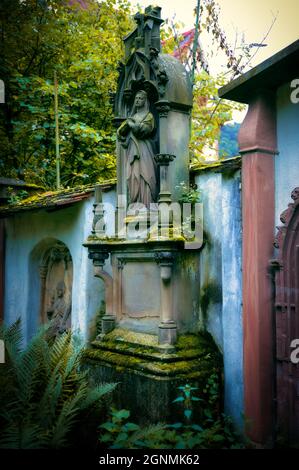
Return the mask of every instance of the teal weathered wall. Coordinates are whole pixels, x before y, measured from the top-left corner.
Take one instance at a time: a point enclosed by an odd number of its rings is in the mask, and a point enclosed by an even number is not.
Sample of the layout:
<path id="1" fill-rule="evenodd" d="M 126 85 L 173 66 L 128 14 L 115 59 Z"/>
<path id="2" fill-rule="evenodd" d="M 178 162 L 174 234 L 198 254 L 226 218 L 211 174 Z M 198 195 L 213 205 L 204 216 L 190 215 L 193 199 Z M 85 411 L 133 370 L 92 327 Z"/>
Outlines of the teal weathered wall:
<path id="1" fill-rule="evenodd" d="M 61 241 L 67 246 L 71 254 L 73 262 L 72 317 L 72 330 L 80 331 L 84 339 L 88 340 L 94 328 L 94 319 L 104 297 L 104 287 L 102 281 L 94 277 L 92 264 L 88 257 L 88 251 L 82 244 L 91 232 L 93 196 L 89 199 L 79 203 L 71 207 L 52 212 L 41 210 L 37 212 L 25 212 L 6 219 L 5 299 L 4 312 L 5 322 L 9 324 L 19 317 L 21 318 L 26 342 L 31 337 L 38 327 L 40 293 L 38 257 L 34 256 L 37 249 L 52 241 Z M 109 200 L 109 195 L 104 198 Z"/>
<path id="2" fill-rule="evenodd" d="M 299 133 L 298 129 L 299 121 L 299 103 L 291 103 L 291 93 L 293 90 L 288 82 L 278 89 L 277 94 L 277 145 L 279 154 L 275 156 L 275 219 L 276 225 L 281 225 L 279 217 L 282 212 L 288 207 L 288 203 L 292 202 L 290 196 L 291 192 L 294 188 L 299 186 Z"/>
<path id="3" fill-rule="evenodd" d="M 199 289 L 200 319 L 201 327 L 207 329 L 212 335 L 223 354 L 224 367 L 225 405 L 225 412 L 233 418 L 240 430 L 243 426 L 243 354 L 242 301 L 242 262 L 241 258 L 242 250 L 241 197 L 240 184 L 240 171 L 238 170 L 227 175 L 212 170 L 197 173 L 195 180 L 201 192 L 203 205 L 204 235 L 205 243 L 200 255 L 200 282 Z"/>

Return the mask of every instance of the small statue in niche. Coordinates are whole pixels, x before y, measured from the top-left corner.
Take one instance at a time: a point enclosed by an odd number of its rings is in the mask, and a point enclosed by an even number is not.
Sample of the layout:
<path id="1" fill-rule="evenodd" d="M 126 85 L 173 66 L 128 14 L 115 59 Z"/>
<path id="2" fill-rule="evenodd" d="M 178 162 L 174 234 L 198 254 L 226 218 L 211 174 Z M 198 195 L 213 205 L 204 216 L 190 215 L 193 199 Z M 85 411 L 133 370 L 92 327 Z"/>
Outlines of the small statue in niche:
<path id="1" fill-rule="evenodd" d="M 296 207 L 297 203 L 297 202 L 299 198 L 299 187 L 295 187 L 291 194 L 291 198 L 292 198 L 294 202 L 288 204 L 288 209 L 285 210 L 281 213 L 280 218 L 280 219 L 283 224 L 287 224 L 292 215 L 292 211 L 295 205 Z"/>
<path id="2" fill-rule="evenodd" d="M 294 188 L 294 189 L 291 194 L 291 197 L 294 201 L 295 203 L 299 198 L 299 187 L 298 187 Z"/>
<path id="3" fill-rule="evenodd" d="M 54 294 L 51 300 L 51 306 L 48 308 L 47 313 L 48 318 L 51 322 L 48 332 L 49 337 L 56 336 L 63 333 L 68 329 L 67 322 L 69 318 L 71 311 L 71 303 L 66 301 L 65 297 L 65 293 L 66 289 L 64 281 L 58 281 L 56 288 L 56 295 Z"/>
<path id="4" fill-rule="evenodd" d="M 118 139 L 126 150 L 126 172 L 130 203 L 142 202 L 148 208 L 149 204 L 156 201 L 157 191 L 157 186 L 156 167 L 154 159 L 154 155 L 153 144 L 150 138 L 153 134 L 155 127 L 154 115 L 149 111 L 149 102 L 147 94 L 144 90 L 140 90 L 136 94 L 131 116 L 126 119 L 119 128 L 117 132 Z"/>

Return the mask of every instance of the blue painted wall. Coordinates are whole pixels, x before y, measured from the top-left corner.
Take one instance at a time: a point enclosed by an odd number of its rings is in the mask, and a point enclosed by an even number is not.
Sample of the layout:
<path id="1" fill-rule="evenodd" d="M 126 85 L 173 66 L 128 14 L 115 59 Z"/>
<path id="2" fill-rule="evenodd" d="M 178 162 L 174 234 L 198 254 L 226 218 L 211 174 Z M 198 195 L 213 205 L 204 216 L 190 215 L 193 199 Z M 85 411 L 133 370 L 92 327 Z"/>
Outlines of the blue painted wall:
<path id="1" fill-rule="evenodd" d="M 201 192 L 203 204 L 205 237 L 207 241 L 200 255 L 200 279 L 199 294 L 202 299 L 208 291 L 210 301 L 207 305 L 200 300 L 200 328 L 206 327 L 213 337 L 223 354 L 224 363 L 225 397 L 225 412 L 231 416 L 239 429 L 243 429 L 243 412 L 244 408 L 243 397 L 243 339 L 242 316 L 242 235 L 241 210 L 240 170 L 227 177 L 221 173 L 216 173 L 212 170 L 197 173 L 195 180 Z"/>
<path id="2" fill-rule="evenodd" d="M 9 324 L 21 317 L 25 338 L 27 342 L 38 327 L 40 291 L 40 284 L 38 272 L 38 262 L 34 255 L 37 248 L 54 240 L 63 242 L 68 248 L 71 254 L 73 262 L 72 311 L 72 330 L 80 331 L 84 339 L 88 340 L 94 319 L 104 297 L 104 287 L 102 281 L 94 277 L 92 264 L 88 257 L 88 250 L 81 245 L 87 238 L 91 231 L 93 202 L 92 194 L 90 198 L 71 207 L 49 213 L 44 210 L 33 212 L 20 213 L 6 220 L 6 248 L 5 271 L 5 293 L 4 314 L 5 322 Z M 114 202 L 114 192 L 104 193 L 104 201 Z"/>
<path id="3" fill-rule="evenodd" d="M 290 195 L 292 190 L 299 185 L 299 103 L 295 104 L 291 102 L 290 96 L 292 91 L 289 82 L 278 89 L 277 94 L 277 142 L 279 154 L 275 158 L 275 219 L 276 225 L 281 225 L 279 218 L 280 214 L 288 207 L 288 203 L 292 202 Z"/>

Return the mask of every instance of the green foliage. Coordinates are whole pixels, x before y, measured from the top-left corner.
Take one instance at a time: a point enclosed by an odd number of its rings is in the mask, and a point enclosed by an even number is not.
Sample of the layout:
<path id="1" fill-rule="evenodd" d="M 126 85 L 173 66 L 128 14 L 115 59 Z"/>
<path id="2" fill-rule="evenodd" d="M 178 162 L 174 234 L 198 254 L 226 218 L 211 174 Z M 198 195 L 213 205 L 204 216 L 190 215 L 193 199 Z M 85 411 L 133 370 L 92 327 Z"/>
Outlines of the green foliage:
<path id="1" fill-rule="evenodd" d="M 23 199 L 27 198 L 28 194 L 29 193 L 25 190 L 16 191 L 13 187 L 9 187 L 7 188 L 8 198 L 8 204 L 16 204 L 23 200 Z"/>
<path id="2" fill-rule="evenodd" d="M 115 176 L 115 135 L 112 124 L 112 110 L 109 93 L 116 91 L 117 64 L 123 55 L 122 38 L 132 28 L 128 0 L 87 0 L 85 9 L 78 3 L 62 2 L 58 0 L 37 1 L 31 0 L 2 0 L 0 7 L 0 17 L 2 28 L 0 43 L 2 58 L 0 66 L 0 78 L 5 80 L 6 103 L 0 107 L 0 174 L 13 177 L 24 172 L 26 180 L 51 188 L 55 185 L 55 139 L 53 74 L 55 69 L 58 78 L 61 167 L 61 177 L 63 186 L 90 183 Z"/>
<path id="3" fill-rule="evenodd" d="M 5 345 L 5 356 L 6 362 L 0 366 L 0 399 L 1 403 L 0 418 L 0 448 L 59 448 L 68 447 L 81 441 L 82 437 L 80 422 L 84 421 L 84 427 L 88 427 L 89 412 L 98 410 L 103 398 L 115 388 L 116 384 L 103 384 L 92 387 L 89 386 L 88 372 L 80 370 L 82 351 L 82 347 L 79 340 L 75 338 L 69 333 L 65 333 L 55 339 L 47 338 L 47 328 L 41 329 L 32 339 L 26 348 L 22 350 L 22 339 L 20 321 L 7 328 L 1 328 L 0 337 L 4 339 Z"/>
<path id="4" fill-rule="evenodd" d="M 101 431 L 100 438 L 101 445 L 112 449 L 126 448 L 133 449 L 141 448 L 144 449 L 206 449 L 229 448 L 244 448 L 245 444 L 234 430 L 231 419 L 224 415 L 219 413 L 217 404 L 219 403 L 219 379 L 216 374 L 212 374 L 207 383 L 206 387 L 203 392 L 206 396 L 205 399 L 195 396 L 194 392 L 198 389 L 188 384 L 178 387 L 180 395 L 172 402 L 183 405 L 184 412 L 185 423 L 178 422 L 173 424 L 160 424 L 143 427 L 135 423 L 128 421 L 130 414 L 128 410 L 111 409 L 111 419 L 99 427 Z M 192 422 L 193 408 L 199 404 L 203 411 L 200 425 Z"/>
<path id="5" fill-rule="evenodd" d="M 183 404 L 184 408 L 184 416 L 188 424 L 191 420 L 192 414 L 193 413 L 192 406 L 192 402 L 197 401 L 205 401 L 201 398 L 199 398 L 193 395 L 193 391 L 197 390 L 198 388 L 197 387 L 193 387 L 188 384 L 184 385 L 186 386 L 179 386 L 178 388 L 182 393 L 181 395 L 176 398 L 173 402 L 175 403 L 180 402 Z"/>
<path id="6" fill-rule="evenodd" d="M 192 119 L 190 146 L 190 157 L 193 162 L 200 162 L 206 160 L 208 154 L 216 159 L 218 154 L 217 143 L 220 136 L 220 130 L 223 125 L 232 119 L 233 115 L 233 111 L 242 110 L 245 106 L 218 98 L 218 89 L 226 83 L 224 75 L 220 75 L 215 78 L 210 75 L 207 72 L 203 71 L 196 75 L 195 85 L 193 90 L 194 96 L 193 102 Z"/>
<path id="7" fill-rule="evenodd" d="M 193 203 L 200 202 L 200 192 L 197 188 L 192 186 L 188 187 L 185 182 L 181 182 L 179 186 L 176 187 L 181 191 L 181 195 L 179 201 L 179 202 L 184 203 Z"/>
<path id="8" fill-rule="evenodd" d="M 111 420 L 99 426 L 103 430 L 100 437 L 100 442 L 106 446 L 113 449 L 132 448 L 151 448 L 156 439 L 161 435 L 163 435 L 164 426 L 160 424 L 145 427 L 141 427 L 135 423 L 128 421 L 130 415 L 130 411 L 124 409 L 118 410 L 111 408 Z"/>
<path id="9" fill-rule="evenodd" d="M 213 0 L 205 0 L 200 3 L 199 37 L 204 36 L 209 37 L 209 47 L 203 50 L 199 44 L 196 54 L 196 71 L 193 90 L 193 103 L 190 148 L 190 160 L 194 163 L 204 161 L 208 158 L 218 159 L 218 145 L 221 127 L 226 123 L 232 120 L 233 112 L 242 110 L 246 107 L 240 104 L 220 99 L 217 90 L 243 71 L 244 66 L 243 61 L 248 65 L 249 51 L 243 41 L 237 49 L 241 52 L 236 56 L 226 37 L 225 33 L 220 26 L 219 16 L 220 6 Z M 167 21 L 162 30 L 162 44 L 164 53 L 173 54 L 182 62 L 189 73 L 193 66 L 193 43 L 187 48 L 182 36 L 178 31 L 184 29 L 182 22 Z M 209 62 L 215 54 L 222 59 L 222 65 L 227 67 L 227 72 L 213 77 L 209 72 Z M 226 157 L 225 153 L 221 152 L 221 157 Z M 233 142 L 236 143 L 236 139 L 233 135 Z"/>
<path id="10" fill-rule="evenodd" d="M 1 52 L 0 77 L 5 80 L 6 103 L 0 106 L 0 174 L 13 177 L 19 176 L 47 188 L 54 188 L 56 179 L 55 152 L 54 93 L 53 75 L 55 70 L 58 78 L 61 171 L 62 186 L 66 186 L 91 183 L 115 177 L 116 170 L 115 151 L 115 133 L 112 123 L 113 118 L 110 96 L 116 89 L 118 61 L 124 56 L 122 39 L 132 28 L 129 0 L 86 0 L 83 7 L 80 2 L 62 2 L 58 0 L 2 0 L 0 7 L 0 19 L 2 26 L 0 41 Z M 206 72 L 200 72 L 196 77 L 190 148 L 192 161 L 205 160 L 210 151 L 214 151 L 221 126 L 232 118 L 232 109 L 239 109 L 240 105 L 218 100 L 217 89 L 226 82 L 223 76 L 213 78 Z M 225 36 L 219 28 L 217 9 L 213 0 L 204 2 L 205 19 L 200 24 L 202 30 L 212 31 L 220 48 L 224 50 L 233 73 L 238 71 L 239 58 L 232 58 Z M 179 59 L 190 69 L 188 50 L 179 48 L 181 23 L 166 22 L 162 35 L 164 52 L 171 53 L 176 49 Z M 203 69 L 202 54 L 198 53 L 197 58 Z"/>

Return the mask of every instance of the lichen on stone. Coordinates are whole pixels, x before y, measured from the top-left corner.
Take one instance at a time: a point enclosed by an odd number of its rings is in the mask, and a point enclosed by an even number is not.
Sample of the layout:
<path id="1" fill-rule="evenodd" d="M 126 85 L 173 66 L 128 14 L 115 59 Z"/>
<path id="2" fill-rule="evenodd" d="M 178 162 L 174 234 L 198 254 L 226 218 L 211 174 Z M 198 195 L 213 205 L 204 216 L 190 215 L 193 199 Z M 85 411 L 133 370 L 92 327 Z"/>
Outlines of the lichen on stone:
<path id="1" fill-rule="evenodd" d="M 161 377 L 197 378 L 207 376 L 213 369 L 220 370 L 222 363 L 222 358 L 210 335 L 206 334 L 188 334 L 179 336 L 173 352 L 166 353 L 162 351 L 158 343 L 158 337 L 154 335 L 134 332 L 119 328 L 117 328 L 109 333 L 100 341 L 94 341 L 91 348 L 85 350 L 85 358 L 89 361 L 91 360 L 94 366 L 97 364 L 106 364 L 123 371 L 130 370 L 140 374 Z"/>

